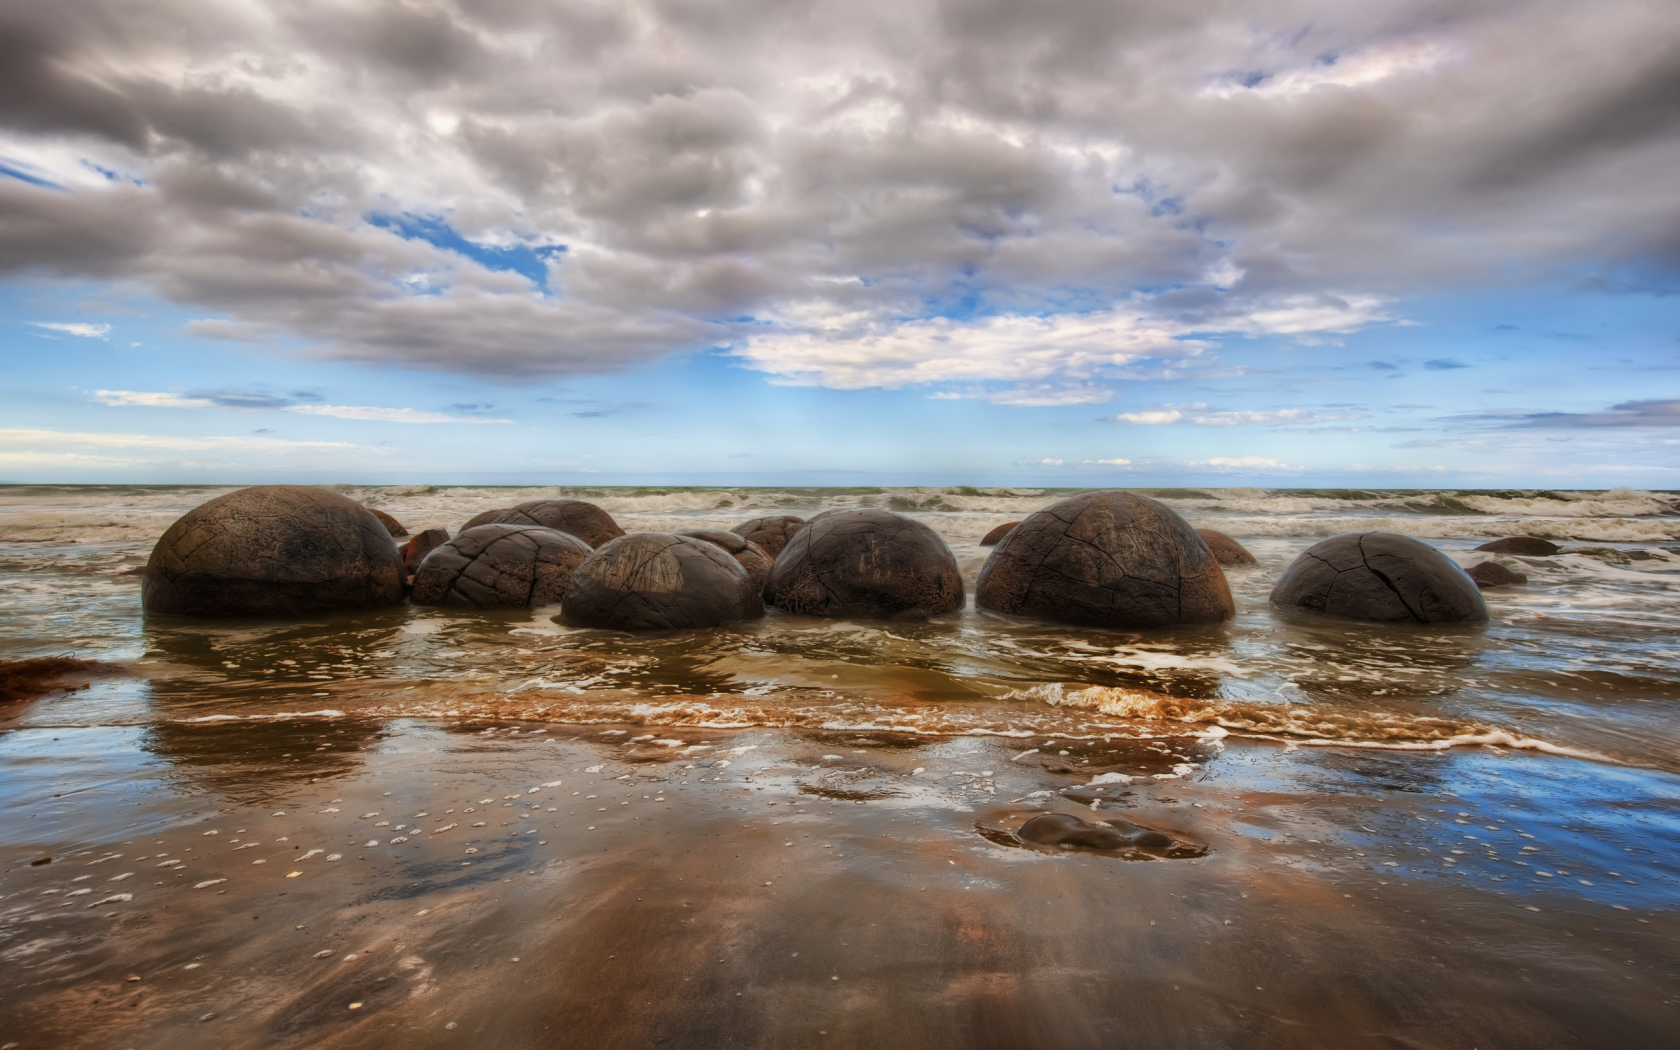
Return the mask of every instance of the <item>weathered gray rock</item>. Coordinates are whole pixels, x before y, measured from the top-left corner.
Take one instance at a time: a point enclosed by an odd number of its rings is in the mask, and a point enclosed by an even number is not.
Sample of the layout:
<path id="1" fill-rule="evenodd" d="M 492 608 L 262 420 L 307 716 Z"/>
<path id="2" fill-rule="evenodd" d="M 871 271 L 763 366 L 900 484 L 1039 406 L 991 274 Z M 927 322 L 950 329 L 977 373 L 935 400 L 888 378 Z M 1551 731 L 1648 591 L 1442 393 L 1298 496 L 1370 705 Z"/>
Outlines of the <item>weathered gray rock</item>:
<path id="1" fill-rule="evenodd" d="M 1245 566 L 1258 564 L 1257 559 L 1238 542 L 1224 533 L 1208 529 L 1195 529 L 1196 534 L 1204 541 L 1215 558 L 1221 566 Z"/>
<path id="2" fill-rule="evenodd" d="M 745 568 L 720 546 L 698 539 L 666 533 L 637 533 L 611 540 L 593 552 L 577 569 L 562 601 L 560 621 L 567 626 L 631 631 L 711 627 L 764 614 L 760 591 Z"/>
<path id="3" fill-rule="evenodd" d="M 1220 622 L 1234 616 L 1234 604 L 1224 573 L 1207 546 L 1184 519 L 1160 502 L 1127 491 L 1099 491 L 1072 497 L 1028 517 L 997 546 L 984 565 L 977 586 L 977 606 L 988 610 L 1061 623 L 1124 629 L 1137 629 Z"/>
<path id="4" fill-rule="evenodd" d="M 482 525 L 467 530 L 427 555 L 414 576 L 413 600 L 415 605 L 450 605 L 465 609 L 527 609 L 559 601 L 577 568 L 589 554 L 589 545 L 571 534 L 535 525 Z"/>
<path id="5" fill-rule="evenodd" d="M 996 527 L 989 531 L 980 541 L 980 546 L 995 546 L 1021 523 L 1017 521 L 1003 524 Z"/>
<path id="6" fill-rule="evenodd" d="M 494 523 L 535 525 L 562 531 L 577 537 L 593 548 L 625 534 L 609 514 L 594 504 L 576 500 L 539 500 L 520 504 L 497 517 Z"/>
<path id="7" fill-rule="evenodd" d="M 1295 560 L 1275 585 L 1270 598 L 1272 605 L 1359 620 L 1437 624 L 1483 622 L 1488 615 L 1477 585 L 1459 566 L 1436 549 L 1413 538 L 1388 532 L 1344 533 L 1316 543 Z"/>
<path id="8" fill-rule="evenodd" d="M 773 560 L 759 545 L 734 532 L 708 529 L 687 530 L 678 534 L 712 543 L 722 548 L 746 569 L 761 594 L 768 583 Z"/>
<path id="9" fill-rule="evenodd" d="M 757 544 L 772 560 L 777 557 L 790 538 L 806 525 L 805 518 L 784 515 L 756 518 L 735 526 L 730 530 Z"/>
<path id="10" fill-rule="evenodd" d="M 496 508 L 479 513 L 467 521 L 461 528 L 462 533 L 479 526 L 493 523 L 504 514 L 508 513 L 512 508 Z"/>
<path id="11" fill-rule="evenodd" d="M 303 615 L 328 610 L 387 605 L 401 600 L 403 587 L 402 559 L 388 530 L 368 508 L 339 494 L 313 487 L 280 485 L 248 488 L 213 499 L 185 514 L 163 534 L 150 556 L 142 581 L 142 603 L 146 613 L 217 617 Z"/>
<path id="12" fill-rule="evenodd" d="M 791 612 L 817 616 L 883 618 L 924 618 L 961 609 L 965 591 L 955 558 L 942 538 L 926 525 L 886 510 L 850 509 L 821 512 L 791 537 L 772 567 L 769 595 L 774 605 Z"/>
<path id="13" fill-rule="evenodd" d="M 1492 560 L 1479 563 L 1466 571 L 1468 575 L 1481 590 L 1527 583 L 1527 576 L 1509 569 Z"/>
<path id="14" fill-rule="evenodd" d="M 1477 551 L 1524 556 L 1546 557 L 1558 554 L 1561 549 L 1558 545 L 1537 537 L 1519 536 L 1498 539 L 1474 548 Z"/>

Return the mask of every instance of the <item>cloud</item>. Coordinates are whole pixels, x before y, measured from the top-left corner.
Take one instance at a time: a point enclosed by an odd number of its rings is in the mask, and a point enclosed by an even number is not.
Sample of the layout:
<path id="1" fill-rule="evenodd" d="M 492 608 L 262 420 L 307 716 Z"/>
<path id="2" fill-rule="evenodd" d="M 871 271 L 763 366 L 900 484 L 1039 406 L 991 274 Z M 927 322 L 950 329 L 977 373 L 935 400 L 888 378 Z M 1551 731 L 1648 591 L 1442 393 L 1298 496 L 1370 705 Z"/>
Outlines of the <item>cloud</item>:
<path id="1" fill-rule="evenodd" d="M 60 448 L 92 448 L 135 451 L 163 450 L 170 451 L 330 452 L 354 450 L 364 452 L 383 451 L 376 448 L 349 443 L 320 441 L 290 441 L 281 439 L 243 436 L 179 437 L 125 433 L 77 432 L 8 428 L 0 430 L 0 446 L 25 446 L 32 450 Z"/>
<path id="2" fill-rule="evenodd" d="M 1064 465 L 1064 460 L 1060 458 L 1044 458 L 1039 461 L 1039 465 L 1050 466 L 1060 466 Z"/>
<path id="3" fill-rule="evenodd" d="M 58 322 L 30 322 L 36 327 L 57 331 L 76 336 L 86 338 L 105 339 L 111 330 L 112 325 L 104 323 Z"/>
<path id="4" fill-rule="evenodd" d="M 1125 458 L 1112 458 L 1108 459 L 1097 459 L 1093 460 L 1089 459 L 1082 461 L 1086 465 L 1091 465 L 1117 467 L 1123 467 L 1130 466 L 1132 461 Z"/>
<path id="5" fill-rule="evenodd" d="M 153 0 L 144 19 L 102 0 L 9 5 L 0 34 L 0 274 L 135 282 L 199 315 L 188 333 L 375 363 L 503 376 L 615 372 L 678 352 L 724 349 L 779 381 L 853 388 L 953 384 L 1023 407 L 1189 367 L 1223 334 L 1323 341 L 1389 321 L 1395 295 L 1614 270 L 1669 273 L 1680 258 L 1680 120 L 1673 105 L 1680 12 L 1648 0 L 1491 0 L 1419 9 L 1411 0 L 1255 5 L 1062 2 L 1011 7 L 991 0 L 859 0 L 851 4 L 381 2 Z"/>
<path id="6" fill-rule="evenodd" d="M 1190 425 L 1219 427 L 1236 426 L 1280 426 L 1284 424 L 1302 425 L 1323 422 L 1362 419 L 1368 417 L 1368 413 L 1352 411 L 1334 412 L 1314 412 L 1300 409 L 1227 411 L 1209 411 L 1206 404 L 1197 403 L 1188 405 L 1173 405 L 1132 413 L 1121 413 L 1103 420 L 1126 425 L 1163 425 L 1183 422 Z"/>
<path id="7" fill-rule="evenodd" d="M 1609 411 L 1597 413 L 1574 413 L 1554 412 L 1529 414 L 1512 421 L 1509 425 L 1516 427 L 1561 428 L 1680 427 L 1680 398 L 1630 401 L 1612 405 Z"/>
<path id="8" fill-rule="evenodd" d="M 1451 370 L 1472 367 L 1468 365 L 1453 359 L 1433 359 L 1425 362 L 1424 367 L 1429 370 Z"/>
<path id="9" fill-rule="evenodd" d="M 263 394 L 226 393 L 181 395 L 163 392 L 144 392 L 100 389 L 95 392 L 96 400 L 105 405 L 123 407 L 133 406 L 202 409 L 206 408 L 267 409 L 356 420 L 408 423 L 508 424 L 513 420 L 451 415 L 408 408 L 314 404 L 298 404 L 291 400 Z"/>
<path id="10" fill-rule="evenodd" d="M 1193 467 L 1202 466 L 1218 468 L 1224 471 L 1235 471 L 1259 468 L 1279 470 L 1297 471 L 1305 468 L 1293 466 L 1273 458 L 1257 456 L 1243 456 L 1241 457 L 1214 457 L 1204 460 L 1189 460 L 1188 465 Z"/>

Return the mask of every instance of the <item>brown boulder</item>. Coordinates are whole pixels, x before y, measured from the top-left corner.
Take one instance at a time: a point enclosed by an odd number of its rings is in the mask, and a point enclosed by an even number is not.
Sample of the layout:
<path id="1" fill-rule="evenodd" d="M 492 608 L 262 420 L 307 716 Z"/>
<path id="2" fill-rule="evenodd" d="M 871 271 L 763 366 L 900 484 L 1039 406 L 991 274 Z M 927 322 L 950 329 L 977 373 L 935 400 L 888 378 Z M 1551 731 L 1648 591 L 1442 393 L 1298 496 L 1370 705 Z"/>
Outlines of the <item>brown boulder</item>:
<path id="1" fill-rule="evenodd" d="M 535 607 L 560 601 L 576 570 L 591 552 L 576 536 L 543 527 L 500 524 L 490 524 L 470 529 L 426 555 L 414 577 L 412 599 L 416 604 L 453 606 L 478 609 Z"/>
<path id="2" fill-rule="evenodd" d="M 712 543 L 722 548 L 746 569 L 759 591 L 763 592 L 768 583 L 773 560 L 759 545 L 734 532 L 708 529 L 695 529 L 677 534 Z"/>
<path id="3" fill-rule="evenodd" d="M 1222 570 L 1206 545 L 1184 519 L 1156 500 L 1125 491 L 1099 491 L 1072 497 L 1028 517 L 995 548 L 982 569 L 977 587 L 977 605 L 982 609 L 1060 623 L 1128 629 L 1221 622 L 1234 616 L 1234 602 Z"/>
<path id="4" fill-rule="evenodd" d="M 565 532 L 577 537 L 593 548 L 625 534 L 609 514 L 594 504 L 576 500 L 562 499 L 529 501 L 504 512 L 494 521 L 498 524 L 515 524 L 539 526 Z"/>
<path id="5" fill-rule="evenodd" d="M 756 518 L 734 526 L 731 531 L 758 545 L 772 559 L 776 558 L 786 544 L 806 523 L 804 518 L 783 515 Z"/>
<path id="6" fill-rule="evenodd" d="M 467 521 L 461 528 L 461 532 L 484 525 L 493 523 L 504 514 L 508 513 L 511 508 L 496 508 L 479 513 Z"/>
<path id="7" fill-rule="evenodd" d="M 400 548 L 403 556 L 405 572 L 410 578 L 416 573 L 420 564 L 431 551 L 449 541 L 450 536 L 447 530 L 442 528 L 430 528 L 414 536 Z"/>
<path id="8" fill-rule="evenodd" d="M 889 511 L 872 509 L 851 509 L 822 512 L 792 536 L 773 564 L 769 593 L 774 604 L 785 611 L 815 616 L 885 618 L 925 618 L 962 609 L 965 595 L 960 570 L 945 541 L 927 525 Z"/>
<path id="9" fill-rule="evenodd" d="M 1021 523 L 1017 521 L 1003 524 L 996 527 L 989 531 L 980 541 L 980 546 L 995 546 Z"/>
<path id="10" fill-rule="evenodd" d="M 1561 549 L 1558 545 L 1537 537 L 1519 536 L 1498 539 L 1474 548 L 1476 551 L 1524 556 L 1544 557 L 1558 554 Z"/>
<path id="11" fill-rule="evenodd" d="M 1238 542 L 1226 534 L 1211 529 L 1195 529 L 1196 533 L 1202 539 L 1221 566 L 1244 566 L 1257 564 L 1257 559 Z"/>
<path id="12" fill-rule="evenodd" d="M 716 544 L 690 537 L 661 533 L 638 533 L 611 540 L 593 552 L 576 571 L 562 601 L 560 621 L 567 626 L 631 631 L 703 628 L 764 615 L 764 606 L 759 590 L 743 566 Z"/>
<path id="13" fill-rule="evenodd" d="M 1478 588 L 1484 590 L 1504 586 L 1527 583 L 1527 576 L 1509 569 L 1493 561 L 1484 561 L 1467 570 L 1467 574 L 1476 584 Z"/>
<path id="14" fill-rule="evenodd" d="M 146 613 L 218 617 L 303 615 L 327 610 L 385 605 L 402 600 L 402 559 L 388 531 L 371 510 L 340 494 L 307 486 L 276 485 L 247 488 L 213 499 L 185 514 L 162 535 L 149 558 L 142 583 L 142 603 Z"/>
<path id="15" fill-rule="evenodd" d="M 1280 608 L 1305 610 L 1348 619 L 1431 624 L 1486 622 L 1488 615 L 1477 586 L 1456 563 L 1431 546 L 1408 536 L 1383 532 L 1343 533 L 1321 541 L 1299 555 L 1277 582 L 1268 600 Z"/>
<path id="16" fill-rule="evenodd" d="M 391 515 L 375 508 L 368 508 L 388 531 L 392 537 L 405 536 L 409 534 L 407 529 Z"/>

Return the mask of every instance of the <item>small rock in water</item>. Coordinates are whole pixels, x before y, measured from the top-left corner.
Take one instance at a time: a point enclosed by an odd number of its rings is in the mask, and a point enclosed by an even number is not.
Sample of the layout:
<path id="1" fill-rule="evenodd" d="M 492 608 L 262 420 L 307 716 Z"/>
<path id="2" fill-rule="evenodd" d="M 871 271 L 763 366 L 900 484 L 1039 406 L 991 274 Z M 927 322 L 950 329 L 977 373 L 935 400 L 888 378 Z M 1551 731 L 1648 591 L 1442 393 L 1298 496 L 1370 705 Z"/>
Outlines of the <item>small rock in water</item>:
<path id="1" fill-rule="evenodd" d="M 1524 574 L 1513 571 L 1493 561 L 1486 561 L 1471 568 L 1466 572 L 1481 590 L 1519 584 L 1526 584 L 1528 577 Z"/>
<path id="2" fill-rule="evenodd" d="M 52 862 L 53 858 L 51 855 L 45 855 L 35 859 L 30 862 L 30 866 L 40 866 L 48 864 Z"/>
<path id="3" fill-rule="evenodd" d="M 1536 557 L 1548 557 L 1558 554 L 1561 549 L 1558 545 L 1537 537 L 1521 536 L 1498 539 L 1474 548 L 1478 551 Z"/>

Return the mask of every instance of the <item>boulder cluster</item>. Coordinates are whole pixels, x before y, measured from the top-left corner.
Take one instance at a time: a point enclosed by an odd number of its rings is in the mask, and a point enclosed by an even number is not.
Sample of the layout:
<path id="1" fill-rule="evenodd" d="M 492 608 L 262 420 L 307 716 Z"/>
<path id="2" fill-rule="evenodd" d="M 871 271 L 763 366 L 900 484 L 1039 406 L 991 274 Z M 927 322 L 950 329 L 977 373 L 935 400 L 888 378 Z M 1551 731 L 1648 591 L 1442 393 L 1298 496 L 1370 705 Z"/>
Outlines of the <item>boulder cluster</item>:
<path id="1" fill-rule="evenodd" d="M 754 519 L 731 529 L 626 534 L 603 508 L 578 500 L 538 500 L 477 515 L 455 536 L 433 527 L 412 535 L 395 519 L 325 489 L 263 485 L 220 496 L 190 511 L 164 533 L 143 572 L 143 605 L 147 613 L 218 617 L 276 617 L 395 604 L 406 594 L 417 604 L 488 610 L 560 605 L 560 621 L 571 626 L 635 631 L 709 627 L 762 616 L 768 604 L 793 614 L 844 618 L 925 619 L 962 610 L 966 595 L 961 571 L 946 541 L 924 523 L 881 509 L 836 509 L 805 519 L 785 514 Z M 1163 503 L 1128 491 L 1094 491 L 1075 496 L 990 532 L 981 543 L 994 547 L 979 574 L 975 605 L 992 613 L 1072 625 L 1134 630 L 1222 622 L 1236 611 L 1223 567 L 1255 566 L 1256 559 L 1229 535 L 1194 528 Z M 1370 532 L 1335 535 L 1303 552 L 1278 580 L 1269 600 L 1277 608 L 1368 621 L 1432 624 L 1481 622 L 1488 616 L 1479 590 L 1526 579 L 1491 560 L 1466 571 L 1428 544 L 1397 534 Z M 1534 537 L 1514 537 L 1477 548 L 1491 553 L 1548 556 L 1558 548 Z"/>

